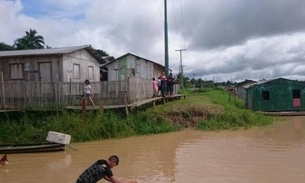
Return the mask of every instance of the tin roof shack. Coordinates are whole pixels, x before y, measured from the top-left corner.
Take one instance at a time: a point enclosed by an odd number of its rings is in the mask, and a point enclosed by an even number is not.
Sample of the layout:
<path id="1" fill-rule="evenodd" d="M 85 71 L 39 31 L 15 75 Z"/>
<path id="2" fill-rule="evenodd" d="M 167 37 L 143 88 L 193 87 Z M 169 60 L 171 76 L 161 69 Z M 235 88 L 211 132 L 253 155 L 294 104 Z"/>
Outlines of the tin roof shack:
<path id="1" fill-rule="evenodd" d="M 103 66 L 103 67 L 107 67 L 108 71 L 108 81 L 122 81 L 126 80 L 131 77 L 135 77 L 145 79 L 150 79 L 150 81 L 153 77 L 157 78 L 165 71 L 165 67 L 162 65 L 155 62 L 138 56 L 130 53 L 127 53 L 104 65 Z"/>
<path id="2" fill-rule="evenodd" d="M 95 53 L 94 49 L 87 45 L 82 46 L 66 47 L 45 49 L 25 50 L 4 51 L 0 51 L 0 75 L 1 89 L 0 89 L 2 101 L 15 101 L 24 100 L 25 103 L 46 100 L 60 100 L 67 95 L 78 95 L 82 94 L 83 87 L 82 83 L 87 79 L 93 82 L 100 82 L 100 71 L 99 62 L 102 61 Z M 99 83 L 92 87 L 94 92 L 99 94 L 100 87 Z"/>
<path id="3" fill-rule="evenodd" d="M 272 80 L 259 82 L 259 83 L 251 85 L 246 89 L 247 93 L 246 100 L 246 107 L 253 110 L 258 111 L 270 112 L 293 111 L 305 111 L 305 83 L 299 81 L 282 78 Z"/>
<path id="4" fill-rule="evenodd" d="M 130 53 L 127 53 L 101 66 L 101 70 L 107 71 L 107 85 L 101 87 L 106 89 L 106 96 L 102 96 L 103 99 L 109 98 L 113 100 L 111 104 L 119 105 L 120 104 L 124 104 L 125 96 L 128 103 L 130 103 L 144 99 L 151 98 L 153 94 L 152 84 L 152 79 L 153 77 L 157 79 L 165 70 L 164 66 L 155 62 L 138 56 Z"/>
<path id="5" fill-rule="evenodd" d="M 240 82 L 235 85 L 237 92 L 237 97 L 244 100 L 246 99 L 246 91 L 245 86 L 247 86 L 258 82 L 251 80 L 247 80 L 247 79 L 244 81 Z"/>

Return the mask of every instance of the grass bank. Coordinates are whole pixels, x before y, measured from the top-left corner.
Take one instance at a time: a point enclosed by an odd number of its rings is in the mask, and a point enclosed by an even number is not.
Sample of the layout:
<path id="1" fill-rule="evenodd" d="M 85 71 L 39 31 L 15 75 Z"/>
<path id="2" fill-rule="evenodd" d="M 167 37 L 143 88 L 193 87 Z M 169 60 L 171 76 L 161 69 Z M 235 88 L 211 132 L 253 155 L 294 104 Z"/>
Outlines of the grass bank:
<path id="1" fill-rule="evenodd" d="M 235 100 L 232 95 L 229 99 L 229 94 L 223 91 L 219 90 L 211 90 L 202 94 L 210 98 L 213 103 L 222 106 L 223 110 L 223 113 L 215 115 L 208 119 L 202 121 L 196 126 L 200 129 L 205 130 L 215 130 L 236 129 L 242 127 L 246 128 L 250 128 L 256 126 L 264 126 L 272 124 L 273 120 L 273 117 L 268 116 L 261 114 L 256 113 L 250 110 L 244 109 L 244 101 L 237 99 Z"/>
<path id="2" fill-rule="evenodd" d="M 187 94 L 187 98 L 170 102 L 163 105 L 159 105 L 154 108 L 149 108 L 131 112 L 127 120 L 123 112 L 105 111 L 104 113 L 100 111 L 87 113 L 84 119 L 80 113 L 73 112 L 58 114 L 49 114 L 44 112 L 38 113 L 24 113 L 10 116 L 6 115 L 0 117 L 0 144 L 19 143 L 31 143 L 44 142 L 48 131 L 55 131 L 70 134 L 73 142 L 77 142 L 115 138 L 120 138 L 138 135 L 163 133 L 178 130 L 185 127 L 196 127 L 203 130 L 212 130 L 233 129 L 241 127 L 248 128 L 254 126 L 260 126 L 267 125 L 272 123 L 272 118 L 243 109 L 243 103 L 240 99 L 235 102 L 233 100 L 229 101 L 228 94 L 220 90 L 206 90 L 196 92 L 182 91 Z"/>
<path id="3" fill-rule="evenodd" d="M 104 113 L 98 112 L 93 112 L 87 113 L 85 118 L 82 118 L 82 114 L 75 113 L 67 113 L 59 115 L 53 114 L 44 115 L 38 114 L 24 114 L 18 119 L 13 119 L 7 118 L 1 120 L 0 137 L 0 144 L 21 143 L 30 143 L 45 142 L 48 131 L 55 131 L 70 134 L 73 142 L 79 142 L 115 138 L 120 138 L 137 135 L 152 134 L 163 133 L 178 130 L 178 128 L 166 122 L 162 119 L 159 119 L 144 113 L 132 113 L 128 119 L 120 112 L 108 112 Z"/>

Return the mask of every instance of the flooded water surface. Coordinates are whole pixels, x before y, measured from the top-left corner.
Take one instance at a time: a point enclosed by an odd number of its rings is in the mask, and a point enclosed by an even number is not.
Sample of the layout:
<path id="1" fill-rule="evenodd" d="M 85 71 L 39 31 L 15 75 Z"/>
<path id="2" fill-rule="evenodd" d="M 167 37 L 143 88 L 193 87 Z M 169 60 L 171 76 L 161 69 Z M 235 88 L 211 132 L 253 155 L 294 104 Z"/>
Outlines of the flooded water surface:
<path id="1" fill-rule="evenodd" d="M 65 152 L 30 154 L 8 154 L 9 164 L 4 167 L 0 166 L 0 183 L 74 183 L 79 175 L 84 170 L 98 159 L 107 158 L 114 153 L 120 157 L 120 164 L 112 170 L 116 177 L 129 180 L 135 179 L 140 183 L 246 183 L 305 183 L 305 117 L 290 117 L 285 120 L 277 122 L 272 126 L 257 129 L 215 132 L 206 132 L 194 130 L 184 130 L 179 132 L 114 140 L 106 140 L 102 141 L 70 144 L 76 151 L 68 148 Z"/>

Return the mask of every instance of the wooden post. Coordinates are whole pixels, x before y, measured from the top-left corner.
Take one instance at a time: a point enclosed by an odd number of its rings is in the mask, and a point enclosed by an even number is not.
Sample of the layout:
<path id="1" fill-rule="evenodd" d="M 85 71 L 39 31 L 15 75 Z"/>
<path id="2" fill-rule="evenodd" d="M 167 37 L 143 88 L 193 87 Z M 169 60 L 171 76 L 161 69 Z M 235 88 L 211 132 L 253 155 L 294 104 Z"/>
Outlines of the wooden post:
<path id="1" fill-rule="evenodd" d="M 84 96 L 82 99 L 82 112 L 83 118 L 86 112 L 86 99 Z"/>
<path id="2" fill-rule="evenodd" d="M 4 86 L 5 88 L 4 84 L 3 71 L 1 71 L 1 85 L 2 91 L 1 89 L 2 95 L 2 106 L 5 110 L 6 107 L 5 102 L 5 91 Z"/>
<path id="3" fill-rule="evenodd" d="M 235 103 L 236 106 L 237 102 L 236 104 L 237 96 L 237 88 L 234 88 L 234 93 L 235 99 L 234 97 Z"/>
<path id="4" fill-rule="evenodd" d="M 104 113 L 104 103 L 102 98 L 100 101 L 100 113 L 102 117 Z"/>
<path id="5" fill-rule="evenodd" d="M 125 97 L 125 109 L 127 117 L 129 117 L 128 105 L 127 100 L 127 96 L 126 93 L 124 99 Z"/>
<path id="6" fill-rule="evenodd" d="M 69 96 L 70 104 L 72 107 L 73 100 L 71 96 L 72 92 L 72 88 L 71 83 L 72 85 L 71 81 L 72 82 L 70 77 L 69 84 Z"/>

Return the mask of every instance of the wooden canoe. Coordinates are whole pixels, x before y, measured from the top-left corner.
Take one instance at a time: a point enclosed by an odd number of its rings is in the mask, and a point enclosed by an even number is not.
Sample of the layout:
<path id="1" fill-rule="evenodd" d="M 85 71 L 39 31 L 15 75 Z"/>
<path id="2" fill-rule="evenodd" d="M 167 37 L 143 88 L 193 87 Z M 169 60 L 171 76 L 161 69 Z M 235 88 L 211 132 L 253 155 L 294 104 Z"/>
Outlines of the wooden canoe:
<path id="1" fill-rule="evenodd" d="M 47 143 L 43 144 L 31 144 L 13 145 L 0 145 L 0 154 L 5 154 L 22 153 L 28 153 L 45 152 L 64 151 L 66 147 L 64 146 L 66 145 L 55 143 Z"/>

